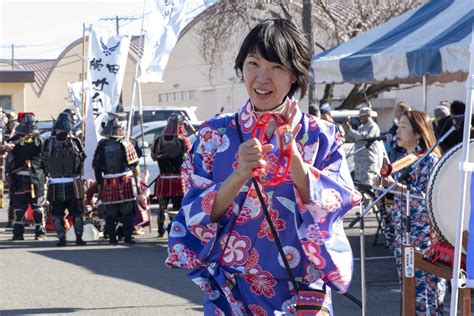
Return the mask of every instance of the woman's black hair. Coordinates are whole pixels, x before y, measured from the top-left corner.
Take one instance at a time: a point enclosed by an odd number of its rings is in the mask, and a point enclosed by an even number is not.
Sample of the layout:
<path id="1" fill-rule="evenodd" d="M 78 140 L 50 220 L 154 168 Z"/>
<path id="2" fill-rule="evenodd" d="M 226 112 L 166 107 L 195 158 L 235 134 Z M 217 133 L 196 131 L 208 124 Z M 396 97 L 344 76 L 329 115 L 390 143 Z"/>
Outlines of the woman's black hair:
<path id="1" fill-rule="evenodd" d="M 300 97 L 303 98 L 306 93 L 309 80 L 309 71 L 312 55 L 312 48 L 309 42 L 305 36 L 296 26 L 293 22 L 285 19 L 269 19 L 262 22 L 253 28 L 246 37 L 243 42 L 236 58 L 234 68 L 238 76 L 244 81 L 242 73 L 243 65 L 245 60 L 249 54 L 257 54 L 269 61 L 280 64 L 292 71 L 296 78 L 289 91 L 288 97 L 292 97 L 299 88 L 301 92 Z"/>

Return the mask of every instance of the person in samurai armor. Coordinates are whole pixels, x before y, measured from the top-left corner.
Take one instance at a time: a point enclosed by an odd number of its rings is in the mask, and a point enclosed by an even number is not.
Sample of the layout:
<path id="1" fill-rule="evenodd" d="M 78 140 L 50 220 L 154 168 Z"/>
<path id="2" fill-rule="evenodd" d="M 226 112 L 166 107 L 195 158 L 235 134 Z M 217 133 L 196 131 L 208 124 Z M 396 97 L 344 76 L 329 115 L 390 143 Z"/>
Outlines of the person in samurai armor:
<path id="1" fill-rule="evenodd" d="M 171 200 L 173 208 L 168 214 L 171 220 L 180 208 L 185 189 L 185 185 L 183 177 L 181 174 L 181 166 L 187 153 L 191 147 L 184 124 L 184 116 L 180 113 L 173 113 L 169 118 L 165 127 L 160 136 L 156 138 L 151 148 L 152 158 L 159 163 L 160 175 L 157 181 L 155 193 L 159 201 L 158 228 L 158 238 L 163 237 L 165 231 L 164 227 L 165 213 Z M 171 225 L 168 225 L 168 233 Z"/>
<path id="2" fill-rule="evenodd" d="M 136 243 L 132 239 L 134 208 L 138 189 L 139 177 L 140 172 L 138 162 L 138 157 L 133 145 L 125 139 L 126 113 L 109 113 L 109 119 L 105 125 L 104 123 L 101 135 L 105 137 L 99 143 L 94 154 L 93 165 L 96 179 L 99 186 L 99 195 L 105 207 L 105 214 L 106 226 L 109 236 L 109 242 L 114 245 L 118 243 L 115 230 L 115 225 L 119 214 L 123 225 L 124 244 L 132 244 Z"/>
<path id="3" fill-rule="evenodd" d="M 2 124 L 2 135 L 0 153 L 0 159 L 2 179 L 3 179 L 4 171 L 7 166 L 5 165 L 6 155 L 15 145 L 8 143 L 9 139 L 14 135 L 15 129 L 17 125 L 17 114 L 14 112 L 4 112 L 2 116 L 3 119 Z M 11 205 L 11 199 L 8 209 L 8 220 L 7 227 L 11 228 L 13 225 L 14 211 Z M 3 208 L 4 204 L 3 190 L 4 191 L 3 185 L 7 183 L 6 178 L 2 183 L 1 194 L 2 194 L 1 208 Z"/>
<path id="4" fill-rule="evenodd" d="M 24 240 L 24 235 L 25 215 L 29 205 L 30 205 L 33 211 L 33 219 L 35 227 L 35 240 L 44 240 L 46 237 L 44 223 L 44 211 L 43 207 L 45 200 L 45 178 L 44 167 L 41 157 L 44 147 L 44 139 L 40 136 L 36 124 L 36 120 L 33 113 L 20 113 L 19 118 L 19 125 L 16 127 L 14 136 L 9 139 L 10 143 L 15 145 L 9 153 L 7 157 L 9 183 L 11 202 L 14 212 L 13 240 Z"/>
<path id="5" fill-rule="evenodd" d="M 83 230 L 84 196 L 84 191 L 82 183 L 81 176 L 85 155 L 81 141 L 73 134 L 73 124 L 70 114 L 66 112 L 61 112 L 53 125 L 54 135 L 46 141 L 43 157 L 46 172 L 49 177 L 47 199 L 51 206 L 54 223 L 59 241 L 56 246 L 60 247 L 66 245 L 66 233 L 64 225 L 64 219 L 66 208 L 73 220 L 76 237 L 76 245 L 85 245 L 86 243 L 82 240 Z"/>

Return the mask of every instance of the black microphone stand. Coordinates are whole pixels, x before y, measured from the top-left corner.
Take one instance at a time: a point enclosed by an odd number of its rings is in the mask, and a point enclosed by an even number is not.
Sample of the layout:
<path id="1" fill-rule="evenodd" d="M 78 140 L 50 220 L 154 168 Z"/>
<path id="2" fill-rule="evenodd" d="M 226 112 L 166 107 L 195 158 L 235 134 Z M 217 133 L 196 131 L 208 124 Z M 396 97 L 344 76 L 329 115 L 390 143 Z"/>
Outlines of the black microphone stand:
<path id="1" fill-rule="evenodd" d="M 349 153 L 346 157 L 346 159 L 353 156 L 359 152 L 360 152 L 365 149 L 367 149 L 377 140 L 368 140 L 365 145 L 352 152 Z M 365 140 L 361 140 L 358 142 L 363 141 Z"/>
<path id="2" fill-rule="evenodd" d="M 456 131 L 456 127 L 452 126 L 444 135 L 437 140 L 435 144 L 431 147 L 419 158 L 410 166 L 406 168 L 403 174 L 399 178 L 400 180 L 406 178 L 409 174 L 411 170 L 416 168 L 432 151 L 452 133 Z M 375 205 L 393 189 L 401 181 L 395 181 L 387 188 L 375 199 L 349 224 L 348 228 L 353 228 L 355 224 L 361 220 L 371 208 Z"/>

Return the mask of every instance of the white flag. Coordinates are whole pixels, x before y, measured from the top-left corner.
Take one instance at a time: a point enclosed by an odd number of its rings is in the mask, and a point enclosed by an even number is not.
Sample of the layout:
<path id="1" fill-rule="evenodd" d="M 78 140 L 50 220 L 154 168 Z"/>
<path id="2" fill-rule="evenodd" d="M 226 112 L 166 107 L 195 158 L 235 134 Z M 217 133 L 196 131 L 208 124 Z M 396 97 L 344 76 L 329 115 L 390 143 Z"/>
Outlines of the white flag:
<path id="1" fill-rule="evenodd" d="M 82 90 L 83 86 L 83 82 L 79 81 L 80 82 L 72 82 L 74 83 L 67 82 L 68 91 L 69 95 L 68 94 L 68 99 L 73 102 L 78 114 L 79 117 L 82 121 L 82 98 L 83 92 Z M 84 83 L 84 87 L 86 90 L 87 86 L 87 83 Z M 87 98 L 85 101 L 86 105 L 87 103 Z"/>
<path id="2" fill-rule="evenodd" d="M 88 63 L 89 62 L 88 90 L 89 106 L 87 107 L 85 121 L 86 126 L 85 143 L 85 152 L 87 156 L 84 166 L 84 178 L 91 179 L 95 178 L 92 168 L 92 160 L 97 144 L 100 139 L 101 123 L 106 120 L 108 112 L 116 112 L 119 102 L 123 82 L 130 43 L 130 36 L 125 36 L 115 35 L 111 33 L 99 33 L 93 29 L 89 37 Z"/>
<path id="3" fill-rule="evenodd" d="M 215 2 L 207 0 L 174 0 L 170 1 L 156 0 L 152 0 L 150 5 L 151 13 L 148 18 L 145 28 L 146 32 L 145 34 L 144 51 L 140 64 L 141 76 L 137 79 L 141 82 L 162 82 L 163 74 L 167 64 L 170 54 L 177 42 L 180 32 L 198 15 Z"/>

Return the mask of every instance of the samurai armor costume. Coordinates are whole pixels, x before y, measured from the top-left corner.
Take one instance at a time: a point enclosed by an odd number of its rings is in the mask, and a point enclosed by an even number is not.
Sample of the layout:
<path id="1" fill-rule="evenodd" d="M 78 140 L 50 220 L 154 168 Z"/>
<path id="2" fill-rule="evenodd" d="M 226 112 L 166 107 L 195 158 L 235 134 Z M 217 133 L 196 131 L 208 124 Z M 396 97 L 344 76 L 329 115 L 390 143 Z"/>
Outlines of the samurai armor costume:
<path id="1" fill-rule="evenodd" d="M 44 147 L 44 141 L 42 137 L 38 135 L 34 115 L 28 113 L 22 119 L 16 129 L 16 134 L 9 140 L 17 145 L 9 153 L 7 157 L 8 165 L 9 169 L 7 173 L 9 177 L 11 194 L 11 201 L 14 212 L 13 240 L 23 240 L 25 215 L 28 205 L 31 205 L 33 212 L 33 220 L 35 227 L 35 239 L 44 239 L 45 235 L 44 211 L 43 206 L 45 201 L 44 197 L 45 193 L 45 175 L 41 158 Z"/>
<path id="2" fill-rule="evenodd" d="M 65 246 L 65 235 L 64 218 L 68 209 L 68 215 L 73 218 L 74 228 L 76 236 L 76 244 L 81 245 L 86 244 L 82 240 L 83 231 L 84 195 L 84 188 L 80 177 L 85 156 L 81 141 L 70 132 L 72 127 L 69 114 L 65 113 L 61 113 L 54 125 L 54 130 L 60 132 L 56 135 L 53 135 L 46 143 L 43 158 L 47 173 L 49 177 L 47 198 L 51 206 L 55 227 L 59 241 L 58 246 Z"/>
<path id="3" fill-rule="evenodd" d="M 120 127 L 120 122 L 116 122 L 116 118 L 111 118 L 104 128 L 103 133 L 107 131 L 106 138 L 100 141 L 94 155 L 93 162 L 93 166 L 97 182 L 99 185 L 99 196 L 105 206 L 106 220 L 106 224 L 109 235 L 109 240 L 111 244 L 116 244 L 115 225 L 119 214 L 123 225 L 123 230 L 126 243 L 133 243 L 132 239 L 134 207 L 137 194 L 137 187 L 136 178 L 138 175 L 138 157 L 133 145 L 128 141 L 124 140 L 122 136 L 123 132 Z"/>

